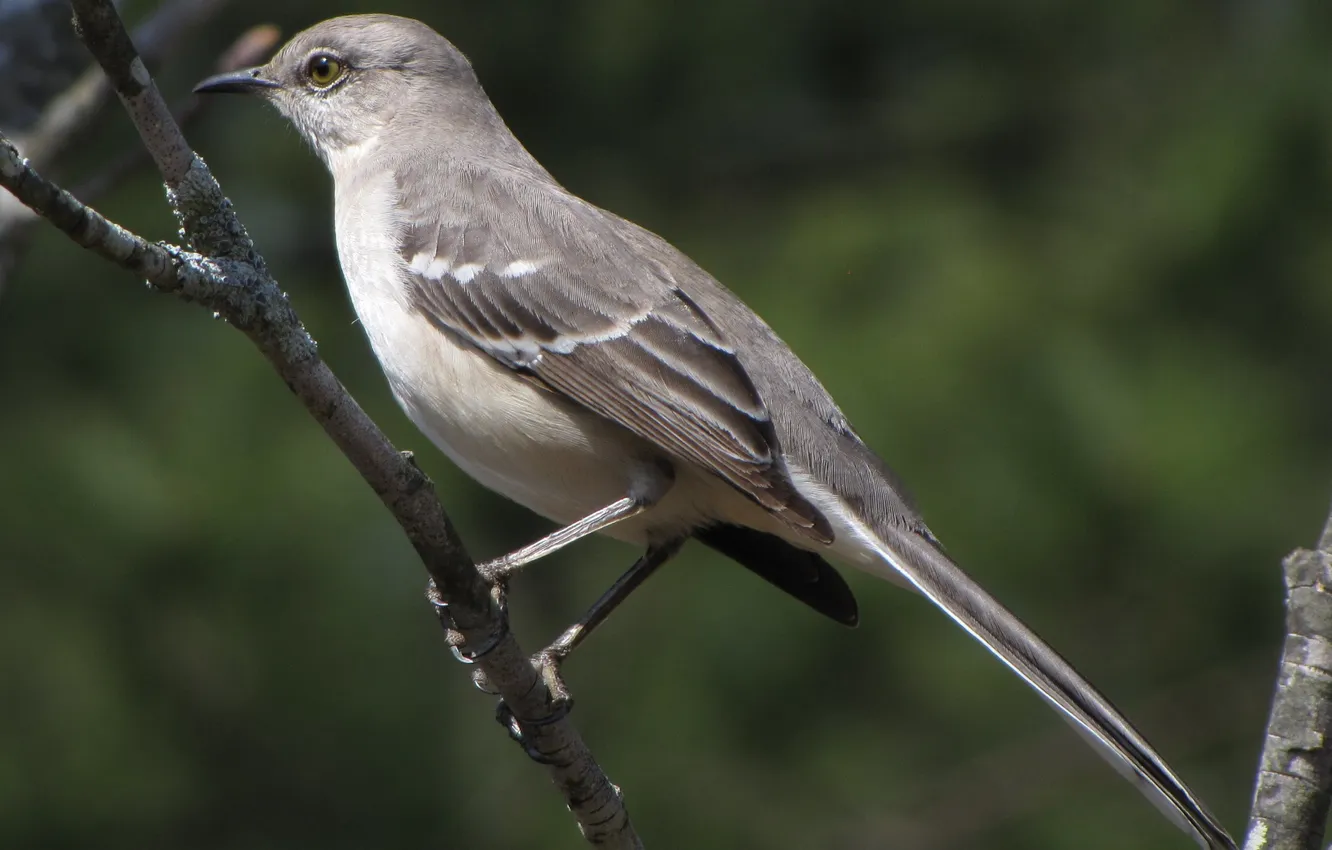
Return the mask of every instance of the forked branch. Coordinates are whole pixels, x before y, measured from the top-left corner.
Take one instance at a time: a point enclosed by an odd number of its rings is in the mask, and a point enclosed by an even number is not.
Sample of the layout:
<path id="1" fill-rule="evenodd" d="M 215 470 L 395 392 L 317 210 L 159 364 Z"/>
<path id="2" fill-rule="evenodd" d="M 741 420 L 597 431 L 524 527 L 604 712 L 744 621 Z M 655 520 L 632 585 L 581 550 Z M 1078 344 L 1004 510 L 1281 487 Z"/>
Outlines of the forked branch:
<path id="1" fill-rule="evenodd" d="M 245 333 L 387 506 L 406 533 L 447 602 L 453 622 L 471 646 L 494 646 L 476 663 L 516 719 L 527 751 L 546 764 L 590 844 L 616 848 L 641 848 L 616 787 L 610 783 L 567 716 L 553 711 L 551 694 L 508 629 L 502 615 L 452 527 L 428 479 L 407 454 L 398 452 L 331 372 L 205 164 L 192 151 L 134 47 L 110 0 L 73 0 L 78 31 L 113 84 L 166 183 L 169 202 L 181 224 L 186 246 L 152 243 L 109 221 L 40 175 L 0 136 L 0 184 L 80 245 L 148 280 L 152 287 L 198 303 Z"/>

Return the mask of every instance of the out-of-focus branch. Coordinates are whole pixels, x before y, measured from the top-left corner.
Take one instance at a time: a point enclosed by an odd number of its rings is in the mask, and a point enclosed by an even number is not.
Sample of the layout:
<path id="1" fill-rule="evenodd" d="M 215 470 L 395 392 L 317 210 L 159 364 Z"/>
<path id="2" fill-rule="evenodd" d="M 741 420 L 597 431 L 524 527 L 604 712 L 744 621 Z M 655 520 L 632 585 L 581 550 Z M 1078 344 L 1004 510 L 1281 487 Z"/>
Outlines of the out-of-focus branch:
<path id="1" fill-rule="evenodd" d="M 193 153 L 134 48 L 110 0 L 73 0 L 77 29 L 114 86 L 166 182 L 169 203 L 177 215 L 189 249 L 152 243 L 114 224 L 39 175 L 0 136 L 0 183 L 81 245 L 149 280 L 152 285 L 204 306 L 245 333 L 393 513 L 447 602 L 452 621 L 470 646 L 489 648 L 476 662 L 490 687 L 497 691 L 510 709 L 525 747 L 534 758 L 546 764 L 590 844 L 615 848 L 641 848 L 617 788 L 611 784 L 566 715 L 556 710 L 551 693 L 507 627 L 504 617 L 455 533 L 428 479 L 408 455 L 399 453 L 320 359 L 316 346 L 266 267 L 207 167 Z"/>
<path id="2" fill-rule="evenodd" d="M 56 163 L 72 142 L 90 127 L 112 94 L 110 82 L 99 67 L 90 68 L 47 105 L 34 125 L 14 140 L 35 170 L 46 170 Z M 227 0 L 167 0 L 135 30 L 135 42 L 141 46 L 144 60 L 149 66 L 157 66 L 177 46 L 184 42 L 183 35 L 212 15 Z M 5 196 L 0 198 L 0 290 L 4 286 L 8 273 L 21 256 L 27 228 L 36 222 L 27 209 Z M 102 192 L 129 171 L 138 160 L 126 166 L 126 160 L 120 160 L 89 186 Z"/>
<path id="3" fill-rule="evenodd" d="M 50 103 L 35 126 L 17 139 L 18 145 L 36 169 L 45 170 L 64 152 L 68 144 L 91 123 L 112 93 L 112 88 L 105 74 L 98 67 L 92 67 L 64 92 Z M 227 0 L 168 0 L 135 30 L 135 44 L 140 46 L 144 63 L 151 68 L 157 67 L 171 51 L 183 42 L 183 34 L 197 26 L 214 14 Z"/>
<path id="4" fill-rule="evenodd" d="M 174 187 L 183 180 L 194 159 L 193 153 L 176 123 L 113 5 L 85 0 L 73 0 L 75 29 L 106 74 L 168 185 Z"/>
<path id="5" fill-rule="evenodd" d="M 27 155 L 34 168 L 45 169 L 58 159 L 73 139 L 91 124 L 111 95 L 111 90 L 104 75 L 95 67 L 89 69 L 74 81 L 72 85 L 53 100 L 43 112 L 35 126 L 14 141 Z"/>
<path id="6" fill-rule="evenodd" d="M 275 26 L 266 24 L 253 27 L 237 39 L 221 56 L 215 67 L 216 73 L 229 72 L 259 64 L 269 56 L 278 43 L 280 32 Z M 126 151 L 118 158 L 104 166 L 91 177 L 74 188 L 71 192 L 86 203 L 94 202 L 131 173 L 152 161 L 147 150 L 140 145 Z M 197 117 L 207 100 L 196 95 L 191 95 L 172 106 L 176 123 L 185 128 Z M 106 78 L 98 68 L 93 71 L 104 83 Z M 39 171 L 41 167 L 30 159 L 30 161 Z"/>
<path id="7" fill-rule="evenodd" d="M 47 105 L 88 67 L 88 57 L 70 26 L 68 4 L 62 0 L 0 0 L 0 73 L 5 84 L 0 85 L 0 130 L 18 135 L 25 132 L 34 125 Z"/>
<path id="8" fill-rule="evenodd" d="M 1321 847 L 1332 795 L 1332 515 L 1328 516 L 1316 550 L 1295 549 L 1283 562 L 1287 595 L 1286 637 L 1255 790 L 1245 850 L 1303 850 Z"/>

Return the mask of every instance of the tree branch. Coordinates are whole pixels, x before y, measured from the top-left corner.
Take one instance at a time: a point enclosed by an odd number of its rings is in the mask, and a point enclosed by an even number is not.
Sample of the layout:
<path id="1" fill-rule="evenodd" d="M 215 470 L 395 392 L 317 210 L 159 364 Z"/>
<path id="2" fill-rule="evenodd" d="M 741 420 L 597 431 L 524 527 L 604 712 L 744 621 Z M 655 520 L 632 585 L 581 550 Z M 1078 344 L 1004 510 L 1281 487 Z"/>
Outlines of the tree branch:
<path id="1" fill-rule="evenodd" d="M 106 76 L 100 69 L 92 67 L 47 106 L 38 122 L 19 139 L 19 146 L 39 170 L 47 168 L 62 153 L 69 142 L 90 124 L 113 91 Z M 165 57 L 168 51 L 182 43 L 182 35 L 212 16 L 226 0 L 173 0 L 160 6 L 135 29 L 135 42 L 143 47 L 143 59 L 147 66 L 156 67 Z"/>
<path id="2" fill-rule="evenodd" d="M 16 137 L 16 145 L 26 156 L 34 169 L 47 170 L 57 161 L 71 143 L 91 126 L 112 93 L 112 87 L 102 70 L 94 65 L 47 104 L 34 124 Z M 164 59 L 171 48 L 182 43 L 182 35 L 211 16 L 226 0 L 170 0 L 159 7 L 135 29 L 135 41 L 143 47 L 143 58 L 148 65 L 156 65 Z M 37 221 L 23 205 L 9 203 L 9 196 L 0 196 L 0 290 L 4 285 L 9 272 L 20 258 L 25 244 L 24 232 Z M 114 163 L 77 193 L 86 199 L 106 189 L 138 163 L 139 156 Z M 244 62 L 250 56 L 235 56 L 249 44 L 243 36 L 220 61 Z"/>
<path id="3" fill-rule="evenodd" d="M 1287 594 L 1286 638 L 1257 778 L 1245 850 L 1312 850 L 1321 846 L 1332 796 L 1332 517 L 1330 513 L 1316 550 L 1295 549 L 1283 562 Z"/>
<path id="4" fill-rule="evenodd" d="M 0 184 L 84 247 L 143 277 L 155 288 L 201 304 L 245 333 L 393 513 L 447 602 L 453 622 L 472 647 L 494 646 L 477 661 L 480 671 L 512 711 L 525 748 L 548 768 L 590 844 L 615 848 L 641 848 L 620 797 L 567 717 L 555 711 L 550 691 L 508 629 L 488 587 L 471 562 L 435 494 L 432 483 L 407 454 L 399 453 L 320 359 L 317 348 L 264 263 L 211 173 L 189 146 L 133 46 L 113 6 L 106 0 L 73 0 L 76 24 L 83 39 L 108 75 L 167 184 L 169 202 L 179 220 L 189 249 L 149 242 L 113 223 L 39 175 L 0 135 Z"/>
<path id="5" fill-rule="evenodd" d="M 259 64 L 270 55 L 280 39 L 280 31 L 272 24 L 262 24 L 251 28 L 235 40 L 215 63 L 215 73 L 226 73 Z M 86 203 L 92 203 L 127 176 L 152 160 L 143 146 L 135 146 L 128 149 L 118 158 L 105 165 L 92 176 L 76 185 L 70 192 Z M 187 127 L 210 101 L 197 95 L 191 95 L 172 106 L 176 123 L 182 127 Z M 106 77 L 98 68 L 93 71 L 105 85 Z M 34 161 L 33 166 L 41 171 L 42 165 Z"/>

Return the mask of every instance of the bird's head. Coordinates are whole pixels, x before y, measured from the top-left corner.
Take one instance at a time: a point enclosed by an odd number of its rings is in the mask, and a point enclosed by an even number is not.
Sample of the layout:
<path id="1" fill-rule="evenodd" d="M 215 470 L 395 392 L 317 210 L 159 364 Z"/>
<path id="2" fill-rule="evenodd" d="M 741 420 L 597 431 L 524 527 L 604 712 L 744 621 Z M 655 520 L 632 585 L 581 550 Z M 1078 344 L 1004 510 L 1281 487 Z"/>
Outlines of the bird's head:
<path id="1" fill-rule="evenodd" d="M 486 112 L 493 113 L 467 59 L 448 41 L 420 21 L 389 15 L 354 15 L 327 20 L 297 34 L 265 65 L 206 78 L 193 89 L 199 93 L 257 93 L 274 105 L 332 168 L 342 156 L 372 146 L 388 124 L 405 118 L 427 126 L 447 121 L 463 132 Z"/>

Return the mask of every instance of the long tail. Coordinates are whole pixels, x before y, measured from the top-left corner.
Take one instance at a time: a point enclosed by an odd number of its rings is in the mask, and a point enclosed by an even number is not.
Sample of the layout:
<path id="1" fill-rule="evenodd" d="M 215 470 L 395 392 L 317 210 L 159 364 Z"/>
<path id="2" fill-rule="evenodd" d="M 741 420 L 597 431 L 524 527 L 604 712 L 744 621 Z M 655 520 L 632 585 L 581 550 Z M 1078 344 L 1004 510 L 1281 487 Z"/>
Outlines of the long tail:
<path id="1" fill-rule="evenodd" d="M 866 546 L 894 571 L 887 578 L 906 581 L 974 637 L 1048 701 L 1078 730 L 1113 767 L 1128 779 L 1172 821 L 1207 850 L 1237 850 L 1234 841 L 1189 788 L 1111 703 L 1030 629 L 978 585 L 932 543 L 914 532 L 890 527 L 876 530 L 847 510 L 842 518 Z"/>

